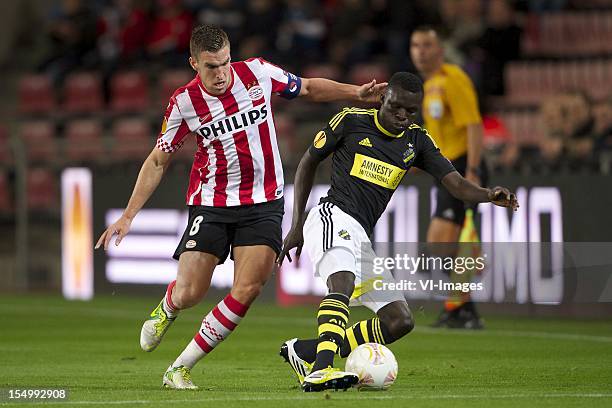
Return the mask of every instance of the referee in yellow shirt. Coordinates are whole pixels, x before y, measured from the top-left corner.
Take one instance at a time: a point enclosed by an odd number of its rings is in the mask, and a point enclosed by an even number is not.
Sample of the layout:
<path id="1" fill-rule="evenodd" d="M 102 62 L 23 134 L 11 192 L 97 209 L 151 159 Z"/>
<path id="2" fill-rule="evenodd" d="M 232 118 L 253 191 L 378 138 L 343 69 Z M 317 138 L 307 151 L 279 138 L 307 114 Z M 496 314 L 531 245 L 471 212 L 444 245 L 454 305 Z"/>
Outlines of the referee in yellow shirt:
<path id="1" fill-rule="evenodd" d="M 486 167 L 481 160 L 483 129 L 474 85 L 464 71 L 458 66 L 444 62 L 444 51 L 439 32 L 431 27 L 416 28 L 411 37 L 410 50 L 413 63 L 425 81 L 424 86 L 425 91 L 422 110 L 425 126 L 445 157 L 451 161 L 458 172 L 471 182 L 480 185 L 486 185 L 487 181 Z M 466 204 L 452 196 L 443 186 L 438 183 L 437 200 L 436 209 L 427 234 L 428 243 L 440 242 L 449 243 L 458 242 L 466 214 Z M 482 328 L 482 322 L 468 294 L 459 298 L 453 296 L 446 301 L 444 309 L 435 325 L 441 327 L 464 328 Z M 438 254 L 445 256 L 456 256 L 456 247 L 451 245 L 453 253 Z"/>

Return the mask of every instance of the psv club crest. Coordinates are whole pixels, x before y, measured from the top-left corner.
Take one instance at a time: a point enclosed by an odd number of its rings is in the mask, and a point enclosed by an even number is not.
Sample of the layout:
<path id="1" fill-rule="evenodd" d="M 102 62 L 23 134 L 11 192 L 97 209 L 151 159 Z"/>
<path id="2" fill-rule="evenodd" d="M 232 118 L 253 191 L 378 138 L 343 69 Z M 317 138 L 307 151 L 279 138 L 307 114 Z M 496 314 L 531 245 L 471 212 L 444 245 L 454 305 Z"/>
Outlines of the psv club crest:
<path id="1" fill-rule="evenodd" d="M 264 93 L 263 88 L 260 86 L 255 82 L 250 82 L 246 87 L 249 98 L 254 101 L 262 98 Z"/>

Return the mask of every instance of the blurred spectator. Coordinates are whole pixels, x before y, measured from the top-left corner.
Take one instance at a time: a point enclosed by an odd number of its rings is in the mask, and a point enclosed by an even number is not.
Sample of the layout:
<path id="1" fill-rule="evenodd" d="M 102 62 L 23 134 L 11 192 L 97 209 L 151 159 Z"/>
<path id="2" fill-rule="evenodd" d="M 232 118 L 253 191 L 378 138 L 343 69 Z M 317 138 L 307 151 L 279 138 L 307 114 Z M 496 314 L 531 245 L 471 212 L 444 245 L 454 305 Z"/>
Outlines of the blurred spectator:
<path id="1" fill-rule="evenodd" d="M 370 25 L 370 19 L 372 12 L 367 8 L 365 0 L 342 0 L 338 2 L 330 29 L 330 40 L 329 59 L 333 62 L 347 69 L 357 63 L 366 61 L 373 51 L 373 44 L 376 38 L 376 29 Z"/>
<path id="2" fill-rule="evenodd" d="M 104 8 L 98 22 L 98 53 L 104 65 L 115 67 L 119 61 L 124 64 L 142 59 L 150 23 L 147 12 L 139 0 L 114 0 L 108 6 Z"/>
<path id="3" fill-rule="evenodd" d="M 445 60 L 451 63 L 464 66 L 465 69 L 466 54 L 482 34 L 484 30 L 484 25 L 482 13 L 482 4 L 480 0 L 441 0 L 440 5 L 441 17 L 445 26 L 448 30 L 448 35 L 444 44 L 445 52 Z"/>
<path id="4" fill-rule="evenodd" d="M 207 0 L 197 2 L 196 18 L 198 23 L 203 24 L 212 24 L 220 26 L 228 35 L 231 40 L 231 46 L 235 47 L 241 44 L 243 37 L 242 29 L 245 19 L 245 14 L 242 6 L 238 0 Z M 271 28 L 269 26 L 265 28 Z"/>
<path id="5" fill-rule="evenodd" d="M 541 142 L 540 147 L 542 156 L 549 165 L 555 166 L 568 163 L 573 167 L 581 167 L 593 164 L 595 139 L 595 128 L 589 98 L 582 92 L 573 91 L 564 93 L 548 99 L 541 107 L 542 122 L 545 130 L 545 136 Z"/>
<path id="6" fill-rule="evenodd" d="M 567 105 L 565 109 L 566 116 L 566 120 L 568 124 L 568 136 L 566 139 L 566 149 L 570 160 L 575 161 L 590 161 L 592 158 L 595 139 L 594 128 L 594 122 L 591 107 L 591 103 L 585 92 L 578 91 L 568 93 L 568 98 Z"/>
<path id="7" fill-rule="evenodd" d="M 287 4 L 279 32 L 279 37 L 277 43 L 279 50 L 284 53 L 287 61 L 293 63 L 299 61 L 320 62 L 323 52 L 324 41 L 326 34 L 326 28 L 324 22 L 322 9 L 316 2 L 307 0 L 286 0 Z"/>
<path id="8" fill-rule="evenodd" d="M 504 69 L 507 62 L 518 59 L 520 54 L 521 29 L 516 23 L 516 18 L 509 0 L 492 0 L 488 1 L 486 28 L 483 34 L 477 42 L 478 49 L 482 52 L 480 78 L 481 89 L 484 95 L 503 95 L 505 91 L 504 86 Z"/>
<path id="9" fill-rule="evenodd" d="M 46 29 L 46 36 L 50 42 L 49 53 L 41 65 L 41 69 L 51 76 L 56 84 L 61 83 L 68 72 L 77 68 L 86 68 L 94 64 L 94 53 L 96 42 L 96 20 L 92 11 L 81 0 L 63 0 L 52 12 L 48 19 L 49 23 Z"/>
<path id="10" fill-rule="evenodd" d="M 596 145 L 595 149 L 599 153 L 603 151 L 612 151 L 612 97 L 598 103 L 593 106 L 594 130 L 596 137 Z"/>
<path id="11" fill-rule="evenodd" d="M 544 136 L 540 142 L 540 150 L 543 157 L 547 164 L 556 164 L 561 161 L 563 150 L 563 141 L 564 137 L 562 105 L 564 104 L 564 95 L 559 95 L 548 99 L 541 105 L 540 110 L 541 121 L 544 133 Z"/>
<path id="12" fill-rule="evenodd" d="M 544 13 L 553 12 L 557 12 L 562 10 L 568 5 L 568 0 L 528 0 L 528 7 L 530 11 L 540 14 Z"/>
<path id="13" fill-rule="evenodd" d="M 193 17 L 182 5 L 181 0 L 157 0 L 155 10 L 156 17 L 154 18 L 150 35 L 147 44 L 147 50 L 151 58 L 167 66 L 184 66 L 188 57 L 189 43 L 193 22 Z"/>
<path id="14" fill-rule="evenodd" d="M 276 60 L 274 53 L 276 39 L 278 34 L 278 29 L 283 13 L 283 9 L 277 0 L 253 0 L 248 2 L 243 29 L 244 29 L 244 36 L 239 48 L 239 54 L 241 58 L 246 58 L 254 56 L 262 56 L 268 59 Z"/>
<path id="15" fill-rule="evenodd" d="M 516 140 L 507 128 L 502 118 L 494 114 L 483 115 L 483 127 L 484 133 L 483 146 L 485 150 L 488 161 L 495 168 L 503 167 L 508 168 L 512 167 L 517 161 L 519 157 L 519 146 Z"/>

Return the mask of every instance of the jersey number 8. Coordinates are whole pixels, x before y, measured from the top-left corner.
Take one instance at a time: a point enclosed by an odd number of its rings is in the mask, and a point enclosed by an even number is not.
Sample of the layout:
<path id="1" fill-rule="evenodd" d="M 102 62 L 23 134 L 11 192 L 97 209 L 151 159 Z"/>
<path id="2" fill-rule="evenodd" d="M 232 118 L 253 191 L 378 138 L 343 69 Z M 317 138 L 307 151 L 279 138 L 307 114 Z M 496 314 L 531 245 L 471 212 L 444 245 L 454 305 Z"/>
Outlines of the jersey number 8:
<path id="1" fill-rule="evenodd" d="M 198 233 L 199 229 L 200 229 L 200 225 L 203 220 L 204 217 L 200 215 L 201 216 L 197 216 L 193 221 L 192 227 L 191 228 L 189 232 L 189 235 L 192 236 Z"/>

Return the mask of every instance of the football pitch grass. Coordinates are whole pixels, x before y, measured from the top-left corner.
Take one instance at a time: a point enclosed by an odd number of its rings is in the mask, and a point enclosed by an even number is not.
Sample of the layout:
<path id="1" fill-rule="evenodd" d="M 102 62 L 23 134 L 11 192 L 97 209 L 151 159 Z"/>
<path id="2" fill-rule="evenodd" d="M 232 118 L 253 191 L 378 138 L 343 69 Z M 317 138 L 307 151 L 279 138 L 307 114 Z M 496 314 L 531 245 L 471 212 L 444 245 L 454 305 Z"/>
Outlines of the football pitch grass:
<path id="1" fill-rule="evenodd" d="M 0 405 L 20 407 L 36 405 L 29 402 L 11 402 L 6 398 L 8 388 L 67 388 L 70 396 L 66 402 L 38 402 L 36 406 L 175 407 L 290 407 L 350 407 L 513 407 L 518 406 L 575 407 L 612 407 L 612 325 L 610 320 L 604 321 L 487 317 L 487 330 L 474 332 L 432 329 L 425 327 L 434 317 L 434 313 L 415 312 L 417 327 L 410 335 L 390 346 L 399 363 L 398 380 L 390 390 L 381 392 L 336 392 L 304 394 L 299 388 L 290 368 L 278 355 L 279 344 L 291 337 L 312 337 L 315 330 L 314 307 L 284 308 L 262 303 L 257 303 L 231 337 L 193 369 L 193 381 L 200 386 L 199 392 L 161 389 L 162 374 L 191 338 L 211 303 L 183 312 L 156 351 L 147 354 L 138 348 L 141 322 L 157 303 L 155 298 L 118 296 L 97 298 L 91 302 L 69 302 L 53 296 L 0 296 L 0 388 L 3 394 Z M 351 322 L 369 317 L 369 310 L 352 308 Z"/>

